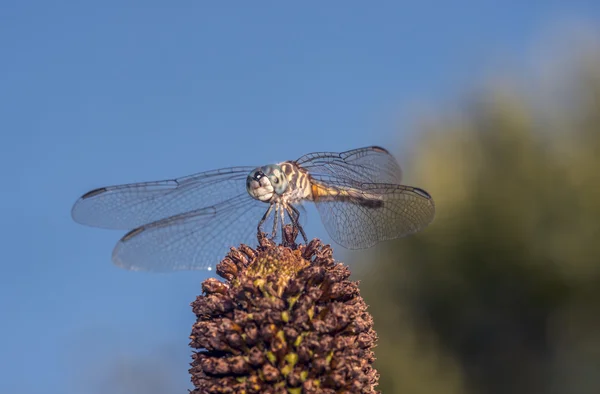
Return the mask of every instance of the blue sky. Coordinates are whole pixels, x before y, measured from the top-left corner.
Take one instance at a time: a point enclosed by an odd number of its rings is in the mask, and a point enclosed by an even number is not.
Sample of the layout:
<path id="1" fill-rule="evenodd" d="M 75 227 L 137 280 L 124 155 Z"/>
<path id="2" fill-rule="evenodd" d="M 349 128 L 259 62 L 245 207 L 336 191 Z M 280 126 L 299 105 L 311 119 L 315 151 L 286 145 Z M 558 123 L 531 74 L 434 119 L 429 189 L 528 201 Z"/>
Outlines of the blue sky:
<path id="1" fill-rule="evenodd" d="M 190 351 L 187 338 L 194 318 L 189 307 L 207 273 L 193 272 L 164 275 L 122 271 L 110 264 L 110 252 L 122 233 L 88 228 L 72 223 L 69 209 L 78 196 L 92 188 L 112 184 L 169 178 L 232 165 L 256 165 L 296 158 L 309 151 L 344 150 L 376 143 L 397 151 L 410 130 L 411 110 L 423 103 L 436 104 L 450 99 L 477 83 L 500 61 L 521 64 L 532 44 L 555 24 L 580 18 L 592 24 L 600 20 L 600 4 L 592 2 L 518 2 L 458 1 L 446 8 L 439 2 L 378 2 L 375 7 L 359 1 L 301 2 L 220 2 L 143 2 L 5 1 L 0 8 L 0 155 L 3 258 L 0 279 L 0 354 L 0 393 L 131 393 L 144 392 L 169 393 L 190 388 L 187 371 Z M 309 237 L 327 235 L 313 214 L 308 226 Z"/>

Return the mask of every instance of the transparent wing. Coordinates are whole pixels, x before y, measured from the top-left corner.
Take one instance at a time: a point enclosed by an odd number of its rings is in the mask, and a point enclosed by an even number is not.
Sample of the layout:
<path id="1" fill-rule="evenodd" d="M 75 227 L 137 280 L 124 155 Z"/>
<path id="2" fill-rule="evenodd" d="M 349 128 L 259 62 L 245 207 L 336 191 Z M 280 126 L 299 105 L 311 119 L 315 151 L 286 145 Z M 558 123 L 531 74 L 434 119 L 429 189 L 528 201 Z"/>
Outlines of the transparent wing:
<path id="1" fill-rule="evenodd" d="M 420 231 L 424 228 L 433 220 L 435 213 L 434 203 L 430 195 L 422 189 L 407 186 L 391 184 L 363 184 L 358 188 L 354 185 L 335 185 L 330 183 L 326 187 L 335 191 L 350 193 L 350 197 L 345 198 L 335 197 L 327 198 L 315 201 L 315 205 L 328 232 L 334 241 L 347 248 L 352 249 L 368 248 L 379 242 L 404 236 Z"/>
<path id="2" fill-rule="evenodd" d="M 120 185 L 105 187 L 93 190 L 83 195 L 74 205 L 72 209 L 72 217 L 76 222 L 95 227 L 130 230 L 155 221 L 201 208 L 212 206 L 246 191 L 245 181 L 247 176 L 254 167 L 232 167 L 200 173 L 185 177 L 169 180 Z"/>
<path id="3" fill-rule="evenodd" d="M 375 146 L 371 146 L 339 153 L 333 152 L 320 152 L 307 154 L 296 161 L 297 164 L 307 170 L 313 178 L 326 182 L 331 179 L 340 179 L 346 182 L 365 183 L 383 183 L 398 184 L 401 182 L 402 172 L 400 167 L 395 158 L 386 149 Z"/>
<path id="4" fill-rule="evenodd" d="M 115 264 L 125 269 L 164 272 L 168 271 L 210 269 L 224 257 L 230 247 L 244 243 L 255 246 L 257 242 L 257 224 L 268 208 L 268 204 L 253 199 L 245 192 L 224 202 L 141 226 L 125 235 L 114 248 L 112 257 Z"/>

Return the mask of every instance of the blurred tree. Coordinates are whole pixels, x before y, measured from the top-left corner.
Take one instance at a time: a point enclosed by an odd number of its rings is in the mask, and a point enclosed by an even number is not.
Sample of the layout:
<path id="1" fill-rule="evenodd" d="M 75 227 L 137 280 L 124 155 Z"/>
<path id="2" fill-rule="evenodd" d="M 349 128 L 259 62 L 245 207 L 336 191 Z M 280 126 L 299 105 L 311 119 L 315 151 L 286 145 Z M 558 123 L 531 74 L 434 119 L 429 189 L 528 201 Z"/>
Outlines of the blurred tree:
<path id="1" fill-rule="evenodd" d="M 385 393 L 600 393 L 600 60 L 588 55 L 584 60 L 577 60 L 574 74 L 562 76 L 571 79 L 559 100 L 553 102 L 546 97 L 531 97 L 518 89 L 496 88 L 477 94 L 462 112 L 437 121 L 423 132 L 415 150 L 415 160 L 407 173 L 414 175 L 414 184 L 429 190 L 436 202 L 436 219 L 426 231 L 415 236 L 383 244 L 374 249 L 369 274 L 362 278 L 361 289 L 373 315 L 380 340 L 376 352 L 376 368 L 381 372 L 380 389 Z"/>

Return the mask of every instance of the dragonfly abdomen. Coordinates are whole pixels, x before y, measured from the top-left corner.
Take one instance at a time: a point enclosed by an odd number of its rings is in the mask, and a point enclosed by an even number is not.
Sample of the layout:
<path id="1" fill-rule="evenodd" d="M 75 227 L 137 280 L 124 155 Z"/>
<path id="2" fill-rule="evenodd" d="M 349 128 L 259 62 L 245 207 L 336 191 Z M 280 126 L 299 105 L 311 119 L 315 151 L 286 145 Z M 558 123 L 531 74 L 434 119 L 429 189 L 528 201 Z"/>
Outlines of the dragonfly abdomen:
<path id="1" fill-rule="evenodd" d="M 374 196 L 370 197 L 370 196 L 356 189 L 349 188 L 341 189 L 334 187 L 330 187 L 314 182 L 311 185 L 313 201 L 318 202 L 334 201 L 341 202 L 346 202 L 362 206 L 368 208 L 378 209 L 384 207 L 384 201 Z"/>

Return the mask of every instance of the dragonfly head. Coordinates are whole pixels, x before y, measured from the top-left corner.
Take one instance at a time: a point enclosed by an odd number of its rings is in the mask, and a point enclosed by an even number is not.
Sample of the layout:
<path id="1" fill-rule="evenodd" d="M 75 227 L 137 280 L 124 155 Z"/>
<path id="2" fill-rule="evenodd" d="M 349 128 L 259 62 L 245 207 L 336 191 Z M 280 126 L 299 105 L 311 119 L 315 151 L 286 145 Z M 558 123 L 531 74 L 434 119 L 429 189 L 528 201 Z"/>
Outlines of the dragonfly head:
<path id="1" fill-rule="evenodd" d="M 284 172 L 279 165 L 273 164 L 257 168 L 248 175 L 246 184 L 248 193 L 254 198 L 264 202 L 270 202 L 274 195 L 274 194 L 281 195 L 288 189 L 288 182 Z"/>

